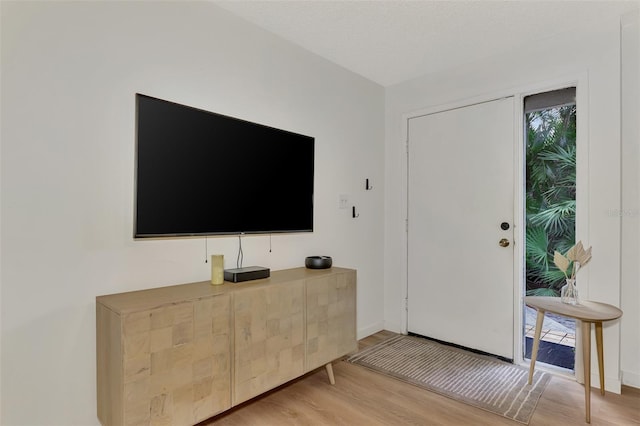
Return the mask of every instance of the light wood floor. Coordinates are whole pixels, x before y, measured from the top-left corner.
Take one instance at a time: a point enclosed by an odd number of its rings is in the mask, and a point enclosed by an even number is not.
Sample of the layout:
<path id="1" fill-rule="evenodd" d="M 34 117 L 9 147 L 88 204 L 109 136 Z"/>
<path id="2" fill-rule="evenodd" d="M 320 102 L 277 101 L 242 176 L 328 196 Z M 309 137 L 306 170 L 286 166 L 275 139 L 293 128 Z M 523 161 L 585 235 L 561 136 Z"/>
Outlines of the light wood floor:
<path id="1" fill-rule="evenodd" d="M 347 425 L 352 426 L 367 425 L 505 425 L 514 426 L 518 423 L 488 412 L 467 405 L 343 361 L 337 361 L 333 366 L 336 382 L 335 386 L 330 385 L 324 367 L 292 382 L 201 424 L 205 425 L 236 426 L 264 425 L 268 426 L 305 425 Z M 530 426 L 566 425 L 584 425 L 584 388 L 580 384 L 565 378 L 554 376 L 546 387 L 530 422 Z M 591 398 L 591 425 L 640 425 L 640 390 L 624 386 L 621 395 L 608 393 L 603 397 L 594 387 Z M 384 330 L 360 341 L 361 348 L 374 344 L 395 334 Z"/>

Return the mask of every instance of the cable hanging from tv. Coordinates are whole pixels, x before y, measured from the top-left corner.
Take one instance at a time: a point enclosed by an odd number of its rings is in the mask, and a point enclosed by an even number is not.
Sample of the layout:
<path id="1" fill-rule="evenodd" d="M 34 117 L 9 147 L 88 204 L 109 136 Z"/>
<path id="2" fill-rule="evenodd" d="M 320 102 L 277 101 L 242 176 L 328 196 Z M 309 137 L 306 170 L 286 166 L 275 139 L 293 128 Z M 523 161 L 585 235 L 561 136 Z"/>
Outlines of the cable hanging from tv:
<path id="1" fill-rule="evenodd" d="M 242 268 L 243 260 L 242 240 L 241 239 L 243 233 L 239 233 L 238 235 L 239 243 L 239 247 L 236 266 L 238 268 Z"/>

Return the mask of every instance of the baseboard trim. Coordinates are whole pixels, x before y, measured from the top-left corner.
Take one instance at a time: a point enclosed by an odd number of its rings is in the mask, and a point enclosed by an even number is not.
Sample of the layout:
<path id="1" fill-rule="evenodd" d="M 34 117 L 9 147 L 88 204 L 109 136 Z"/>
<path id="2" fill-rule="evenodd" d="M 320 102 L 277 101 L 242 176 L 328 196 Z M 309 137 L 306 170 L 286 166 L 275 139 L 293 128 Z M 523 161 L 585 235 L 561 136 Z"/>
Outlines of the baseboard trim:
<path id="1" fill-rule="evenodd" d="M 619 378 L 610 377 L 605 375 L 605 390 L 612 393 L 621 394 L 621 389 L 622 383 Z M 592 370 L 591 375 L 591 387 L 600 389 L 600 378 L 598 372 Z"/>
<path id="2" fill-rule="evenodd" d="M 628 371 L 623 370 L 622 373 L 622 383 L 623 385 L 632 387 L 640 389 L 640 374 Z"/>
<path id="3" fill-rule="evenodd" d="M 385 321 L 384 324 L 384 330 L 386 330 L 401 334 L 406 334 L 406 331 L 404 331 L 400 323 Z"/>
<path id="4" fill-rule="evenodd" d="M 357 330 L 357 339 L 359 340 L 369 336 L 378 332 L 384 330 L 384 324 L 381 320 L 381 322 L 377 322 L 368 326 L 361 328 Z"/>

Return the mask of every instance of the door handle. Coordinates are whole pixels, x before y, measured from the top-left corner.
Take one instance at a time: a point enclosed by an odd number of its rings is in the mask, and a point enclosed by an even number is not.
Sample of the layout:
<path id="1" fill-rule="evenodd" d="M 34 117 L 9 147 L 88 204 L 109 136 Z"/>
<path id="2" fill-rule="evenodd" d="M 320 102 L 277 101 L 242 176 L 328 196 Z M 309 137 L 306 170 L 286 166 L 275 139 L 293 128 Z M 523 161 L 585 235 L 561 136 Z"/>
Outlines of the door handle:
<path id="1" fill-rule="evenodd" d="M 509 240 L 505 238 L 503 238 L 499 241 L 499 245 L 502 247 L 508 247 L 510 244 Z"/>

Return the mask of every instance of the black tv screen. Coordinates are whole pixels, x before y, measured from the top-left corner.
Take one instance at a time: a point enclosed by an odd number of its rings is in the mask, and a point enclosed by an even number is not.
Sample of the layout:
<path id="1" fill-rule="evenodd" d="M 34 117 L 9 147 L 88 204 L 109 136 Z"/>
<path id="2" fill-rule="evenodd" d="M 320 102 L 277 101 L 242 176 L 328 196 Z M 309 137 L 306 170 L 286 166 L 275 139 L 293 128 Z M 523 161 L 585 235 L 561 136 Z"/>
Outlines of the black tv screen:
<path id="1" fill-rule="evenodd" d="M 143 95 L 136 94 L 137 126 L 134 238 L 175 236 L 222 235 L 250 233 L 309 232 L 313 230 L 314 148 L 314 138 Z"/>

